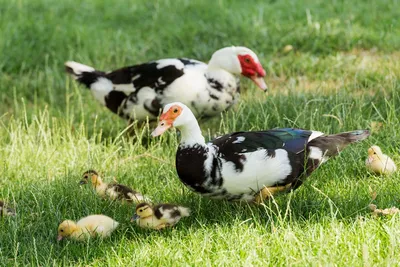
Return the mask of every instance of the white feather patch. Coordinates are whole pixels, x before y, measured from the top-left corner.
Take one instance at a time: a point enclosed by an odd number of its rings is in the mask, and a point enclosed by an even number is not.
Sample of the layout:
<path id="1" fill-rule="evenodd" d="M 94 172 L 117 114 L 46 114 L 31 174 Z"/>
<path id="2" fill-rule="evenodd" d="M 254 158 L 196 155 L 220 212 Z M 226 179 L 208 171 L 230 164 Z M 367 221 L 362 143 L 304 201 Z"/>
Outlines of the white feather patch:
<path id="1" fill-rule="evenodd" d="M 136 91 L 136 88 L 132 85 L 134 84 L 130 83 L 128 84 L 116 84 L 112 85 L 115 87 L 113 89 L 116 91 L 120 91 L 125 93 L 127 95 L 131 94 L 131 93 Z"/>
<path id="2" fill-rule="evenodd" d="M 235 166 L 232 162 L 223 161 L 222 168 L 222 175 L 224 179 L 223 187 L 226 188 L 229 193 L 236 194 L 246 193 L 246 188 L 248 193 L 257 192 L 265 186 L 272 186 L 284 180 L 292 172 L 292 168 L 290 162 L 287 151 L 283 149 L 279 149 L 275 150 L 275 157 L 267 156 L 267 151 L 263 149 L 253 152 L 244 154 L 246 157 L 243 170 L 240 172 L 236 171 Z"/>
<path id="3" fill-rule="evenodd" d="M 238 143 L 242 143 L 245 139 L 246 138 L 242 136 L 238 136 L 235 141 L 231 142 L 234 144 Z"/>
<path id="4" fill-rule="evenodd" d="M 78 75 L 78 76 L 82 74 L 82 72 L 92 72 L 96 70 L 92 67 L 76 62 L 72 61 L 69 61 L 65 63 L 65 65 L 73 70 L 74 74 Z M 77 78 L 76 76 L 75 78 Z"/>
<path id="5" fill-rule="evenodd" d="M 184 65 L 180 60 L 176 59 L 164 59 L 156 61 L 158 64 L 157 63 L 157 68 L 160 69 L 169 66 L 174 66 L 178 69 L 183 69 L 184 67 Z"/>
<path id="6" fill-rule="evenodd" d="M 132 78 L 132 81 L 134 81 L 142 76 L 139 74 L 138 74 L 136 75 Z"/>
<path id="7" fill-rule="evenodd" d="M 308 158 L 319 160 L 321 161 L 323 158 L 323 154 L 321 149 L 317 147 L 310 146 L 309 149 L 310 151 L 308 156 L 310 157 Z"/>
<path id="8" fill-rule="evenodd" d="M 152 100 L 156 98 L 156 94 L 154 90 L 152 88 L 148 87 L 143 87 L 136 96 L 137 96 L 137 101 L 135 102 L 131 101 L 127 101 L 125 107 L 127 108 L 123 109 L 123 113 L 129 115 L 130 118 L 137 120 L 144 120 L 148 117 L 150 118 L 154 118 L 156 117 L 144 108 L 145 103 L 151 103 Z"/>
<path id="9" fill-rule="evenodd" d="M 210 173 L 212 169 L 213 161 L 214 158 L 216 153 L 216 150 L 214 146 L 209 146 L 208 152 L 207 154 L 207 158 L 204 162 L 204 170 L 207 172 L 205 173 Z"/>
<path id="10" fill-rule="evenodd" d="M 309 138 L 308 141 L 309 142 L 314 139 L 320 136 L 324 135 L 324 133 L 317 131 L 312 131 L 312 133 Z"/>
<path id="11" fill-rule="evenodd" d="M 113 86 L 112 82 L 108 79 L 103 77 L 99 77 L 97 81 L 91 85 L 91 91 L 93 95 L 96 99 L 98 101 L 102 104 L 105 105 L 105 97 L 113 90 Z"/>

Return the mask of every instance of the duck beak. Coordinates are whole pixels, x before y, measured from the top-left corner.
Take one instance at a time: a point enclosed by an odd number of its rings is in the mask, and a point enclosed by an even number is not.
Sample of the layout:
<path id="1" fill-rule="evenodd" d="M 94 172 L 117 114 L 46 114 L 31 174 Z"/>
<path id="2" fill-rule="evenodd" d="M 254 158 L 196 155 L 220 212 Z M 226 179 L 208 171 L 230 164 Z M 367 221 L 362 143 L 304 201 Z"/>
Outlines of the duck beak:
<path id="1" fill-rule="evenodd" d="M 57 237 L 57 241 L 61 241 L 63 238 L 63 236 L 59 235 Z"/>
<path id="2" fill-rule="evenodd" d="M 136 214 L 135 213 L 131 219 L 131 222 L 134 222 L 140 218 L 141 217 Z"/>
<path id="3" fill-rule="evenodd" d="M 150 134 L 154 137 L 162 135 L 162 134 L 170 128 L 172 127 L 172 124 L 169 123 L 165 120 L 161 120 L 158 125 L 157 128 Z"/>
<path id="4" fill-rule="evenodd" d="M 251 76 L 250 78 L 258 87 L 264 91 L 267 91 L 268 87 L 265 82 L 263 78 L 264 77 L 262 77 L 258 75 L 253 75 L 255 76 Z"/>

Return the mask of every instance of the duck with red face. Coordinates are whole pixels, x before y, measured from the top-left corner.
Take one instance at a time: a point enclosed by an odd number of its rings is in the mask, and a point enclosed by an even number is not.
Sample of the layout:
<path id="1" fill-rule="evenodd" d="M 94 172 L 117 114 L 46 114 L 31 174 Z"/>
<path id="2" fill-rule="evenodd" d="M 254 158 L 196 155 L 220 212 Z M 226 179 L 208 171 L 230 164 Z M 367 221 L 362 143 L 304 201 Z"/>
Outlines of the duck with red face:
<path id="1" fill-rule="evenodd" d="M 246 77 L 251 79 L 259 88 L 263 90 L 267 90 L 267 86 L 264 80 L 266 73 L 262 66 L 258 61 L 258 59 L 250 54 L 246 54 L 242 55 L 238 55 L 238 59 L 239 59 L 242 70 L 241 74 Z"/>
<path id="2" fill-rule="evenodd" d="M 120 116 L 131 121 L 138 121 L 155 120 L 164 106 L 169 103 L 178 101 L 188 106 L 196 117 L 208 117 L 217 116 L 222 112 L 233 106 L 239 98 L 239 90 L 240 86 L 238 77 L 242 76 L 250 79 L 262 90 L 267 90 L 267 86 L 264 80 L 266 74 L 256 54 L 248 48 L 231 46 L 217 50 L 212 56 L 208 64 L 196 60 L 184 58 L 176 58 L 162 59 L 122 68 L 111 72 L 103 72 L 82 64 L 71 61 L 65 63 L 66 69 L 76 80 L 89 88 L 96 100 Z"/>

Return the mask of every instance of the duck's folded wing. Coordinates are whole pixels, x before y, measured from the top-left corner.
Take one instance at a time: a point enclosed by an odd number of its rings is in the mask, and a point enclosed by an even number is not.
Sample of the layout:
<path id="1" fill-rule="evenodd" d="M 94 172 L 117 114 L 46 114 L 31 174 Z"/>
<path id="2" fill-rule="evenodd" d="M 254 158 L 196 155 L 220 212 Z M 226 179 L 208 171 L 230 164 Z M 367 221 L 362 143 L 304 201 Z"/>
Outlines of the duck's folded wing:
<path id="1" fill-rule="evenodd" d="M 158 93 L 160 93 L 173 82 L 180 77 L 184 75 L 184 70 L 186 66 L 195 67 L 203 67 L 205 64 L 199 61 L 187 59 L 173 58 L 175 59 L 164 59 L 122 68 L 108 73 L 106 73 L 106 77 L 111 80 L 115 87 L 115 90 L 129 92 L 136 92 L 142 88 L 150 88 L 154 90 Z"/>
<path id="2" fill-rule="evenodd" d="M 256 151 L 262 149 L 273 150 L 281 148 L 296 154 L 302 152 L 309 141 L 311 136 L 316 132 L 300 129 L 282 128 L 280 129 L 276 129 L 264 131 L 242 132 L 238 132 L 222 136 L 211 141 L 212 144 L 218 147 L 218 152 L 222 154 L 233 153 L 247 153 Z"/>

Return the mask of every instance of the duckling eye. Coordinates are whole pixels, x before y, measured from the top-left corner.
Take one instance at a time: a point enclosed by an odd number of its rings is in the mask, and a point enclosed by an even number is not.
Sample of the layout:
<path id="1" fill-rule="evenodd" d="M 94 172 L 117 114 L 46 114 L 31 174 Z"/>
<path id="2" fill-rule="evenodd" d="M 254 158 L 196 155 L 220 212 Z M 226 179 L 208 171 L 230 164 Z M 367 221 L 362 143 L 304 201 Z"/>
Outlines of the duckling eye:
<path id="1" fill-rule="evenodd" d="M 178 111 L 178 109 L 176 108 L 173 110 L 174 111 L 172 112 L 176 114 Z"/>
<path id="2" fill-rule="evenodd" d="M 60 232 L 64 232 L 63 228 L 62 230 L 61 228 Z"/>
<path id="3" fill-rule="evenodd" d="M 139 212 L 143 212 L 143 209 L 140 209 Z"/>
<path id="4" fill-rule="evenodd" d="M 166 124 L 163 122 L 159 125 L 164 126 Z"/>

